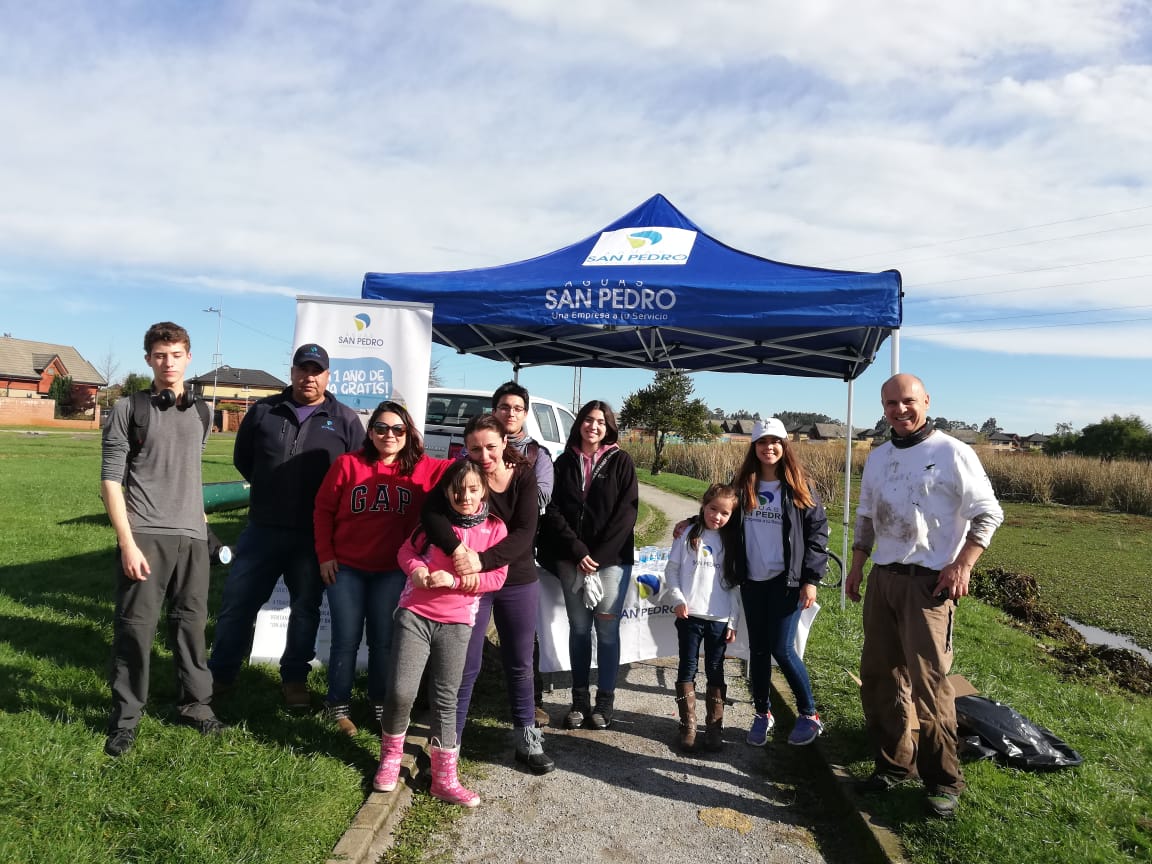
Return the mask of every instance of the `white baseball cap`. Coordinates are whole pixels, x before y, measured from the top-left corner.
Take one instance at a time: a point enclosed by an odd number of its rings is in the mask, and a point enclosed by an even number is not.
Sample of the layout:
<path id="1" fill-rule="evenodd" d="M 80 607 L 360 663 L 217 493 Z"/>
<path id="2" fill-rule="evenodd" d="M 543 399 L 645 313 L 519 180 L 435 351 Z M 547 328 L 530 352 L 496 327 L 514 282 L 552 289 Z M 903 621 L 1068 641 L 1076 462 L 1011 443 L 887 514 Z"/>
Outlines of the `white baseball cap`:
<path id="1" fill-rule="evenodd" d="M 765 420 L 756 422 L 753 429 L 752 436 L 752 442 L 754 443 L 764 437 L 769 436 L 775 437 L 782 440 L 786 440 L 788 436 L 787 432 L 782 422 L 774 416 Z"/>

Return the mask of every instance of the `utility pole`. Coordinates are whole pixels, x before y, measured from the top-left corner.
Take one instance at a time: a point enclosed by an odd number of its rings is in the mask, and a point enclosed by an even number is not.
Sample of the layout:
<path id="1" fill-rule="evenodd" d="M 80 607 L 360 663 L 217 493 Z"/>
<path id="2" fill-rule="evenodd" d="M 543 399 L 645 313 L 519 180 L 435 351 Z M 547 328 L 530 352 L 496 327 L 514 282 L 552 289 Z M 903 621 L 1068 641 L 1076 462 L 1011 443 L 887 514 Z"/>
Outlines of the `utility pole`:
<path id="1" fill-rule="evenodd" d="M 217 387 L 218 381 L 218 372 L 222 361 L 221 359 L 220 348 L 222 324 L 222 311 L 220 307 L 210 306 L 202 311 L 218 315 L 218 327 L 216 348 L 216 352 L 213 356 L 213 394 L 211 404 L 211 422 L 210 426 L 214 428 L 216 421 Z"/>

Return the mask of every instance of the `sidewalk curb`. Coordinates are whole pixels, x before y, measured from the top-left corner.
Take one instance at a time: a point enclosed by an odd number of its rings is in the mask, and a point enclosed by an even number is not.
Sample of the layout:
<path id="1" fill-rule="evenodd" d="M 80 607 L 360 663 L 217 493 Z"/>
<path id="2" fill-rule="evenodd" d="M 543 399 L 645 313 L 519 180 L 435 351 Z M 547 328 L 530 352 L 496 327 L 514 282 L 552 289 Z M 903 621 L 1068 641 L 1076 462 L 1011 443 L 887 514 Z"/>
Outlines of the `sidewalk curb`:
<path id="1" fill-rule="evenodd" d="M 346 830 L 326 860 L 324 864 L 361 864 L 378 859 L 382 851 L 392 846 L 391 833 L 405 814 L 413 796 L 412 785 L 419 786 L 424 772 L 418 755 L 424 752 L 428 744 L 426 726 L 415 724 L 408 730 L 402 762 L 401 777 L 394 791 L 382 793 L 371 791 Z"/>
<path id="2" fill-rule="evenodd" d="M 860 860 L 886 864 L 908 864 L 901 841 L 897 835 L 886 827 L 875 822 L 864 801 L 853 789 L 855 778 L 842 766 L 831 762 L 821 743 L 819 738 L 806 748 L 815 753 L 827 772 L 822 778 L 828 795 L 834 796 L 844 812 L 848 815 L 861 839 L 869 848 L 863 851 Z M 790 691 L 778 689 L 774 681 L 772 685 L 773 701 L 783 707 L 793 722 L 796 717 L 795 703 Z"/>

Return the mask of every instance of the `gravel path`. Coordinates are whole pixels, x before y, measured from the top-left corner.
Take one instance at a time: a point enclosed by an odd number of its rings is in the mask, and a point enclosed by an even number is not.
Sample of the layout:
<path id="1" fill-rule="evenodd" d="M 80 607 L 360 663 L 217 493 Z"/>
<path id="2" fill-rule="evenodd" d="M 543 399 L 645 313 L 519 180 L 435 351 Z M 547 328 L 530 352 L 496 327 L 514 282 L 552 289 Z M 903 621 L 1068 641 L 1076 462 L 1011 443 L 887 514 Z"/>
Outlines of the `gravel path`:
<path id="1" fill-rule="evenodd" d="M 677 726 L 672 691 L 676 663 L 671 658 L 624 666 L 617 692 L 617 719 L 607 731 L 546 729 L 546 747 L 557 763 L 557 771 L 540 778 L 519 769 L 509 757 L 481 766 L 483 777 L 471 785 L 482 797 L 480 808 L 464 815 L 431 851 L 452 862 L 521 862 L 539 864 L 602 862 L 633 864 L 696 862 L 832 862 L 852 860 L 838 845 L 838 819 L 824 808 L 811 774 L 822 771 L 814 753 L 787 746 L 781 732 L 767 748 L 751 748 L 742 741 L 752 714 L 750 704 L 742 697 L 727 711 L 724 749 L 719 754 L 687 757 L 673 749 Z M 567 708 L 570 691 L 556 689 L 544 702 L 557 721 Z M 743 687 L 734 674 L 729 696 Z"/>
<path id="2" fill-rule="evenodd" d="M 483 797 L 479 809 L 464 814 L 429 853 L 458 864 L 481 862 L 540 864 L 728 862 L 834 862 L 853 861 L 852 850 L 844 848 L 843 817 L 826 805 L 822 790 L 827 769 L 812 748 L 793 748 L 783 742 L 791 723 L 783 716 L 774 740 L 765 748 L 752 748 L 743 742 L 752 714 L 738 661 L 729 661 L 730 701 L 725 723 L 725 748 L 718 754 L 685 757 L 674 747 L 677 725 L 673 691 L 676 669 L 674 657 L 623 666 L 617 690 L 616 721 L 607 731 L 545 729 L 546 749 L 558 763 L 556 772 L 539 778 L 515 765 L 509 748 L 479 768 L 482 776 L 471 785 Z M 698 509 L 694 501 L 642 486 L 642 498 L 667 513 L 671 524 Z M 545 695 L 545 706 L 558 722 L 571 703 L 568 676 L 557 676 L 556 689 Z M 699 714 L 703 722 L 702 690 Z"/>

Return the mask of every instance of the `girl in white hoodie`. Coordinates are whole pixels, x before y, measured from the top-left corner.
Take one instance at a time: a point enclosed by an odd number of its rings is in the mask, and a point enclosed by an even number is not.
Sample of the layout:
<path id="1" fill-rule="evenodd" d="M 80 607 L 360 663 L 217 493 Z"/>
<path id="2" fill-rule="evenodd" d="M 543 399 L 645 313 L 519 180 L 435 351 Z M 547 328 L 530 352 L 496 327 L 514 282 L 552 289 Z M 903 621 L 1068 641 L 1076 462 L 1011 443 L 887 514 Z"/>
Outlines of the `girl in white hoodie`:
<path id="1" fill-rule="evenodd" d="M 674 541 L 664 573 L 664 602 L 674 606 L 679 646 L 679 664 L 676 686 L 680 723 L 680 748 L 687 752 L 696 749 L 696 699 L 695 684 L 700 646 L 704 645 L 707 694 L 705 747 L 715 752 L 722 746 L 722 724 L 726 692 L 723 669 L 727 643 L 734 641 L 740 618 L 740 594 L 724 584 L 724 550 L 730 519 L 739 506 L 736 488 L 725 484 L 713 484 L 703 494 L 700 513 L 691 528 Z"/>

